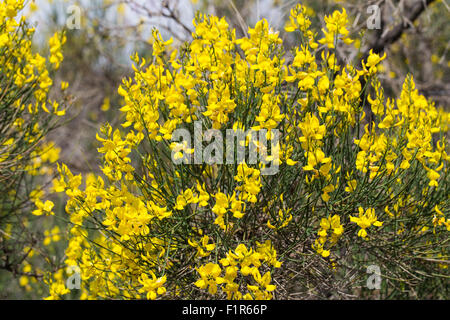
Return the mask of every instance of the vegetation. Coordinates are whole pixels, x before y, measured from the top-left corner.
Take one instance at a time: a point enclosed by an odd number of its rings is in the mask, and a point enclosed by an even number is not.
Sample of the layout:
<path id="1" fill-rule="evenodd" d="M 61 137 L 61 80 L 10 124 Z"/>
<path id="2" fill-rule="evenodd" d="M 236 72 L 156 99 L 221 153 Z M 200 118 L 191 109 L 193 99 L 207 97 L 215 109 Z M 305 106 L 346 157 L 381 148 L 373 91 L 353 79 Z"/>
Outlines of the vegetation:
<path id="1" fill-rule="evenodd" d="M 14 22 L 23 1 L 2 1 L 0 11 L 3 45 L 1 118 L 0 179 L 1 196 L 0 227 L 1 268 L 20 276 L 20 286 L 36 297 L 51 299 L 352 299 L 448 298 L 449 219 L 449 113 L 418 90 L 413 74 L 406 75 L 398 92 L 383 76 L 388 55 L 382 52 L 391 42 L 364 47 L 364 38 L 352 28 L 348 12 L 343 6 L 324 16 L 322 31 L 315 9 L 298 3 L 290 11 L 282 32 L 271 28 L 264 18 L 241 34 L 223 18 L 198 12 L 193 22 L 192 39 L 178 43 L 163 37 L 157 29 L 152 29 L 151 48 L 131 55 L 133 73 L 124 77 L 115 94 L 102 99 L 101 111 L 110 113 L 112 122 L 103 124 L 94 135 L 98 146 L 91 156 L 99 164 L 80 171 L 82 164 L 58 160 L 59 149 L 47 137 L 72 100 L 60 92 L 50 101 L 49 90 L 53 83 L 48 69 L 57 70 L 63 59 L 60 49 L 67 39 L 63 31 L 50 38 L 49 62 L 31 50 L 31 30 L 23 19 Z M 219 138 L 232 134 L 242 138 L 231 146 Z M 187 28 L 169 7 L 162 14 Z M 174 139 L 181 132 L 193 138 L 195 142 Z M 381 278 L 380 283 L 371 283 L 373 269 Z M 79 275 L 79 289 L 70 281 Z M 71 33 L 68 41 L 76 41 L 77 33 Z M 64 92 L 68 84 L 62 81 L 61 88 Z M 246 151 L 240 158 L 239 147 Z M 252 159 L 252 149 L 259 157 Z M 215 160 L 206 161 L 208 153 Z"/>

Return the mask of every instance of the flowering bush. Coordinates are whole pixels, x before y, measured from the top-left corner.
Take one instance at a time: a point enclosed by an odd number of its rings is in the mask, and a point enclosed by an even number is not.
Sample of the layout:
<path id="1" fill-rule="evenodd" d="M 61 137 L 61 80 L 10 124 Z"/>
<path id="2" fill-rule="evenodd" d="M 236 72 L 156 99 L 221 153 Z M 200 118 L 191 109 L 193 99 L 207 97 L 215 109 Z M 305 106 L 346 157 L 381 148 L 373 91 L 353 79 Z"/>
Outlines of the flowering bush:
<path id="1" fill-rule="evenodd" d="M 49 41 L 50 51 L 48 58 L 33 52 L 31 41 L 34 31 L 27 23 L 21 12 L 24 0 L 9 0 L 0 2 L 0 172 L 0 268 L 24 275 L 19 282 L 29 290 L 27 275 L 33 275 L 35 279 L 43 274 L 31 268 L 29 261 L 37 251 L 39 236 L 35 234 L 36 221 L 34 215 L 52 214 L 53 203 L 49 200 L 43 201 L 45 190 L 43 182 L 53 175 L 52 163 L 58 160 L 60 149 L 45 136 L 58 125 L 58 118 L 65 114 L 66 101 L 61 103 L 50 99 L 50 91 L 54 84 L 50 76 L 53 71 L 57 70 L 62 60 L 61 47 L 65 40 L 64 35 L 57 32 Z M 62 90 L 68 87 L 66 83 L 61 83 Z"/>
<path id="2" fill-rule="evenodd" d="M 305 8 L 299 5 L 293 9 L 285 30 L 296 34 L 299 45 L 290 53 L 284 52 L 281 37 L 263 20 L 248 30 L 248 37 L 237 38 L 224 19 L 197 14 L 193 39 L 176 50 L 154 30 L 152 59 L 133 56 L 134 77 L 124 80 L 118 91 L 123 98 L 123 124 L 115 129 L 106 123 L 97 137 L 103 175 L 74 175 L 64 163 L 59 167 L 60 177 L 54 181 L 54 191 L 64 191 L 68 198 L 66 210 L 72 224 L 65 260 L 66 266 L 79 266 L 81 273 L 81 298 L 162 298 L 267 299 L 278 298 L 371 296 L 365 286 L 367 265 L 379 265 L 384 280 L 380 293 L 384 297 L 438 296 L 444 285 L 450 223 L 448 216 L 448 143 L 449 115 L 419 94 L 411 75 L 406 78 L 399 99 L 386 98 L 377 76 L 377 67 L 385 57 L 372 53 L 360 68 L 337 65 L 336 46 L 351 45 L 345 10 L 337 11 L 325 18 L 326 26 L 321 39 L 313 29 Z M 212 137 L 207 135 L 209 129 L 243 134 L 237 145 L 257 149 L 260 157 L 252 164 L 247 151 L 241 162 L 236 151 L 226 163 L 197 161 L 198 148 L 218 155 L 224 148 L 209 149 Z M 68 293 L 63 275 L 49 279 L 51 298 L 59 298 Z M 172 139 L 180 128 L 201 140 L 200 144 Z M 278 167 L 276 174 L 264 174 L 269 165 Z M 363 106 L 368 106 L 372 113 L 370 122 Z M 255 140 L 249 131 L 264 133 Z M 261 137 L 271 142 L 269 147 L 262 143 Z"/>

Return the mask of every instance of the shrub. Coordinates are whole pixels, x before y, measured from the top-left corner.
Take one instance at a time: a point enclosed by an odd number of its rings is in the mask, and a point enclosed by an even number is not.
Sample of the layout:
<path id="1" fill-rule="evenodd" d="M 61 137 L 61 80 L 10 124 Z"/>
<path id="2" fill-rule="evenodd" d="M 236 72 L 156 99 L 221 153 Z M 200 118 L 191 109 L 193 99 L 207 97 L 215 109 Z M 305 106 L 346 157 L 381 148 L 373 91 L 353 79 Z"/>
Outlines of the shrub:
<path id="1" fill-rule="evenodd" d="M 400 98 L 386 98 L 377 76 L 377 66 L 386 57 L 371 53 L 360 69 L 349 65 L 337 66 L 336 47 L 353 43 L 346 28 L 347 16 L 344 9 L 327 16 L 323 39 L 312 29 L 305 8 L 299 5 L 292 9 L 286 32 L 295 32 L 299 44 L 292 52 L 292 60 L 283 49 L 282 39 L 262 20 L 248 30 L 248 37 L 238 39 L 222 17 L 196 15 L 193 40 L 176 50 L 154 30 L 152 59 L 133 57 L 135 77 L 124 80 L 118 91 L 124 101 L 121 110 L 125 118 L 121 128 L 114 129 L 106 123 L 97 138 L 101 145 L 103 175 L 73 175 L 65 164 L 58 167 L 61 175 L 53 187 L 69 196 L 66 208 L 72 224 L 65 262 L 67 266 L 79 266 L 81 273 L 81 298 L 160 298 L 269 299 L 333 297 L 340 298 L 369 297 L 374 294 L 366 288 L 366 268 L 371 265 L 379 266 L 383 280 L 379 294 L 383 297 L 443 297 L 448 256 L 448 137 L 449 115 L 419 94 L 410 75 L 406 78 Z M 230 146 L 215 143 L 228 132 L 239 134 L 251 128 L 260 138 L 245 133 L 238 145 L 248 147 L 243 162 L 233 150 L 232 161 L 223 163 L 198 161 L 199 149 L 210 152 L 213 160 Z M 51 298 L 59 298 L 68 293 L 63 276 L 60 272 L 55 279 L 49 279 Z M 200 144 L 176 140 L 174 134 L 200 138 Z M 365 104 L 371 109 L 373 121 L 369 122 L 364 111 Z M 251 148 L 258 150 L 257 163 L 251 163 Z"/>
<path id="2" fill-rule="evenodd" d="M 45 136 L 58 125 L 58 119 L 65 113 L 66 101 L 60 102 L 50 99 L 50 91 L 54 86 L 50 73 L 57 70 L 62 60 L 61 46 L 64 42 L 64 35 L 57 33 L 49 40 L 50 52 L 47 58 L 33 52 L 32 39 L 35 30 L 27 24 L 25 17 L 21 16 L 24 1 L 1 1 L 0 6 L 0 172 L 0 268 L 10 271 L 17 275 L 24 275 L 20 282 L 28 288 L 28 276 L 42 277 L 42 273 L 29 267 L 28 261 L 33 255 L 38 256 L 39 236 L 36 232 L 39 228 L 35 215 L 52 214 L 53 203 L 49 200 L 44 201 L 45 188 L 44 183 L 53 173 L 52 163 L 58 161 L 59 148 Z M 62 89 L 66 88 L 68 84 L 62 83 Z"/>

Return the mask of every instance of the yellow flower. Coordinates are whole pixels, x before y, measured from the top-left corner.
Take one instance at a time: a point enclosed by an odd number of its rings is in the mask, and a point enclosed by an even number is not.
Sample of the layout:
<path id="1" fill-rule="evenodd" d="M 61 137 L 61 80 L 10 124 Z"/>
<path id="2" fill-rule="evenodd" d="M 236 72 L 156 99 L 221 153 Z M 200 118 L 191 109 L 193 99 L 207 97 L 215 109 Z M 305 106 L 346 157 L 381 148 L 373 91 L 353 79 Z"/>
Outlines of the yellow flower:
<path id="1" fill-rule="evenodd" d="M 188 243 L 193 247 L 197 248 L 197 256 L 201 257 L 205 257 L 209 256 L 216 246 L 215 243 L 209 243 L 209 236 L 206 235 L 201 238 L 200 243 L 201 244 L 198 243 L 194 240 L 188 239 Z"/>
<path id="2" fill-rule="evenodd" d="M 174 209 L 178 210 L 182 210 L 189 204 L 198 202 L 198 197 L 196 197 L 191 189 L 186 189 L 182 194 L 177 196 L 176 203 Z"/>
<path id="3" fill-rule="evenodd" d="M 341 39 L 344 43 L 349 44 L 354 41 L 348 37 L 349 32 L 346 28 L 348 21 L 347 14 L 345 8 L 343 8 L 341 13 L 337 10 L 332 13 L 332 15 L 327 16 L 326 15 L 324 19 L 326 24 L 326 29 L 322 29 L 325 37 L 319 40 L 319 43 L 327 45 L 331 50 L 335 47 L 335 43 L 337 39 Z"/>
<path id="4" fill-rule="evenodd" d="M 372 48 L 369 53 L 369 56 L 365 65 L 366 66 L 369 68 L 369 73 L 372 74 L 376 73 L 377 72 L 377 68 L 376 65 L 386 58 L 386 53 L 381 57 L 377 54 L 373 53 L 373 52 Z"/>
<path id="5" fill-rule="evenodd" d="M 311 24 L 311 23 L 307 15 L 308 8 L 305 6 L 300 5 L 302 4 L 297 4 L 292 10 L 291 8 L 289 20 L 285 27 L 285 31 L 288 32 L 292 32 L 298 29 L 299 30 L 303 32 L 306 32 Z"/>
<path id="6" fill-rule="evenodd" d="M 59 227 L 57 226 L 55 226 L 51 231 L 47 230 L 44 231 L 44 236 L 45 236 L 43 244 L 47 246 L 48 245 L 52 242 L 57 242 L 61 239 L 60 234 L 61 233 Z"/>
<path id="7" fill-rule="evenodd" d="M 364 209 L 361 207 L 358 208 L 359 212 L 359 216 L 358 217 L 350 216 L 350 221 L 356 223 L 361 228 L 358 232 L 358 236 L 365 238 L 367 237 L 367 233 L 366 229 L 373 225 L 378 227 L 382 227 L 383 222 L 378 221 L 373 208 L 368 208 L 364 213 Z"/>
<path id="8" fill-rule="evenodd" d="M 357 180 L 353 179 L 354 180 L 347 181 L 347 186 L 345 187 L 345 191 L 350 193 L 356 190 L 357 182 Z"/>
<path id="9" fill-rule="evenodd" d="M 139 289 L 139 292 L 146 292 L 146 295 L 147 299 L 152 300 L 156 299 L 157 295 L 161 295 L 165 293 L 167 289 L 163 286 L 166 281 L 166 277 L 165 275 L 161 277 L 157 278 L 155 274 L 151 271 L 150 272 L 151 278 L 149 278 L 147 274 L 143 273 L 139 278 L 139 283 L 143 285 L 143 287 Z"/>
<path id="10" fill-rule="evenodd" d="M 258 269 L 254 269 L 256 270 L 252 273 L 254 279 L 263 290 L 270 292 L 275 290 L 276 288 L 276 286 L 270 284 L 271 280 L 271 276 L 270 271 L 266 272 L 262 277 Z"/>
<path id="11" fill-rule="evenodd" d="M 434 170 L 433 169 L 429 169 L 427 175 L 428 178 L 430 179 L 429 186 L 433 186 L 437 187 L 438 185 L 437 179 L 439 179 L 440 175 Z"/>
<path id="12" fill-rule="evenodd" d="M 105 112 L 109 110 L 110 108 L 110 99 L 109 97 L 105 97 L 101 106 L 101 110 Z"/>
<path id="13" fill-rule="evenodd" d="M 43 214 L 50 215 L 54 215 L 54 213 L 52 211 L 54 204 L 52 201 L 48 200 L 45 201 L 45 203 L 39 200 L 38 199 L 35 203 L 35 204 L 37 208 L 31 213 L 34 215 L 35 215 L 39 216 Z"/>
<path id="14" fill-rule="evenodd" d="M 208 289 L 209 294 L 215 295 L 217 291 L 217 284 L 221 284 L 225 282 L 224 278 L 219 277 L 222 271 L 219 265 L 212 263 L 208 263 L 195 270 L 200 274 L 201 279 L 197 280 L 195 283 L 196 286 L 202 289 Z"/>
<path id="15" fill-rule="evenodd" d="M 50 38 L 49 42 L 50 48 L 50 56 L 49 60 L 53 65 L 55 69 L 59 68 L 60 64 L 63 60 L 63 56 L 61 52 L 62 44 L 63 46 L 66 41 L 66 36 L 63 34 L 60 34 L 56 33 Z"/>

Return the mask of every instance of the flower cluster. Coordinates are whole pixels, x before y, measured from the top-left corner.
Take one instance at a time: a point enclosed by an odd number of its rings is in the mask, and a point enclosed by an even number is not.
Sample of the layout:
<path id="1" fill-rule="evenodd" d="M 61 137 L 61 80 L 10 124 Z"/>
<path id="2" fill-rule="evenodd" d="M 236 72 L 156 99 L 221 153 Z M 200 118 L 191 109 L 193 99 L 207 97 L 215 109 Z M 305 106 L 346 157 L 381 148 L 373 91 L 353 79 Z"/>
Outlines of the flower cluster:
<path id="1" fill-rule="evenodd" d="M 18 0 L 7 0 L 0 3 L 0 116 L 0 217 L 0 240 L 2 247 L 0 254 L 7 263 L 7 268 L 22 275 L 19 282 L 27 291 L 31 291 L 38 278 L 43 276 L 42 266 L 49 264 L 50 260 L 44 260 L 46 246 L 61 239 L 58 226 L 49 226 L 51 219 L 44 224 L 47 230 L 43 230 L 45 216 L 54 214 L 54 203 L 47 197 L 50 193 L 47 186 L 55 172 L 54 163 L 59 160 L 60 148 L 53 142 L 48 139 L 48 133 L 57 127 L 60 118 L 64 115 L 67 108 L 67 100 L 52 98 L 56 96 L 63 97 L 68 86 L 67 82 L 62 82 L 60 87 L 56 87 L 52 77 L 63 59 L 62 48 L 65 41 L 65 33 L 56 33 L 49 42 L 50 52 L 47 58 L 37 52 L 32 41 L 35 30 L 30 26 L 24 13 L 24 6 L 30 1 Z M 55 285 L 51 288 L 51 292 L 66 293 L 64 286 Z"/>
<path id="2" fill-rule="evenodd" d="M 220 260 L 220 264 L 226 269 L 222 270 L 219 264 L 210 262 L 196 269 L 201 278 L 195 282 L 196 286 L 202 289 L 207 289 L 210 294 L 215 295 L 218 290 L 218 285 L 222 285 L 221 289 L 226 295 L 228 299 L 265 300 L 273 298 L 271 292 L 277 289 L 275 285 L 271 284 L 271 274 L 269 270 L 261 276 L 259 268 L 262 268 L 264 263 L 275 268 L 281 267 L 281 262 L 276 260 L 276 253 L 271 244 L 270 239 L 263 244 L 258 244 L 257 250 L 249 249 L 243 244 L 238 245 L 236 249 L 227 253 L 226 257 Z M 247 293 L 242 293 L 245 289 L 243 284 L 247 283 L 246 289 Z M 223 270 L 225 276 L 221 276 Z"/>
<path id="3" fill-rule="evenodd" d="M 448 143 L 445 137 L 449 128 L 449 115 L 419 94 L 412 76 L 407 76 L 399 99 L 386 98 L 377 78 L 378 66 L 384 58 L 372 52 L 361 68 L 337 63 L 335 47 L 350 43 L 346 11 L 338 11 L 325 18 L 324 38 L 317 41 L 305 8 L 299 5 L 293 9 L 285 30 L 300 35 L 299 46 L 292 50 L 293 61 L 286 61 L 282 38 L 264 19 L 248 30 L 248 36 L 238 38 L 225 19 L 198 14 L 194 20 L 193 40 L 176 49 L 155 30 L 151 56 L 146 57 L 132 56 L 134 76 L 124 80 L 118 91 L 122 99 L 123 124 L 117 130 L 106 124 L 98 136 L 102 174 L 74 175 L 66 165 L 59 166 L 60 178 L 54 180 L 53 190 L 67 194 L 66 209 L 71 225 L 65 263 L 82 269 L 82 298 L 188 298 L 208 296 L 232 299 L 269 299 L 293 286 L 294 272 L 304 272 L 314 279 L 302 286 L 321 286 L 327 268 L 309 267 L 312 255 L 325 265 L 341 259 L 361 266 L 362 259 L 384 255 L 383 246 L 406 254 L 398 258 L 409 262 L 412 255 L 422 255 L 427 258 L 445 255 L 440 244 L 448 238 Z M 170 156 L 194 155 L 207 144 L 203 138 L 200 146 L 171 141 L 174 131 L 181 128 L 192 134 L 198 121 L 204 130 L 251 129 L 265 134 L 268 141 L 278 140 L 253 163 L 247 160 L 231 163 L 174 163 Z M 262 175 L 270 151 L 279 153 L 279 172 L 273 175 Z M 240 144 L 264 149 L 250 134 Z M 40 213 L 52 211 L 44 201 Z M 422 264 L 411 262 L 416 268 L 435 268 Z M 51 296 L 65 291 L 51 287 Z M 364 103 L 373 113 L 369 118 Z M 401 223 L 406 230 L 399 233 Z"/>

